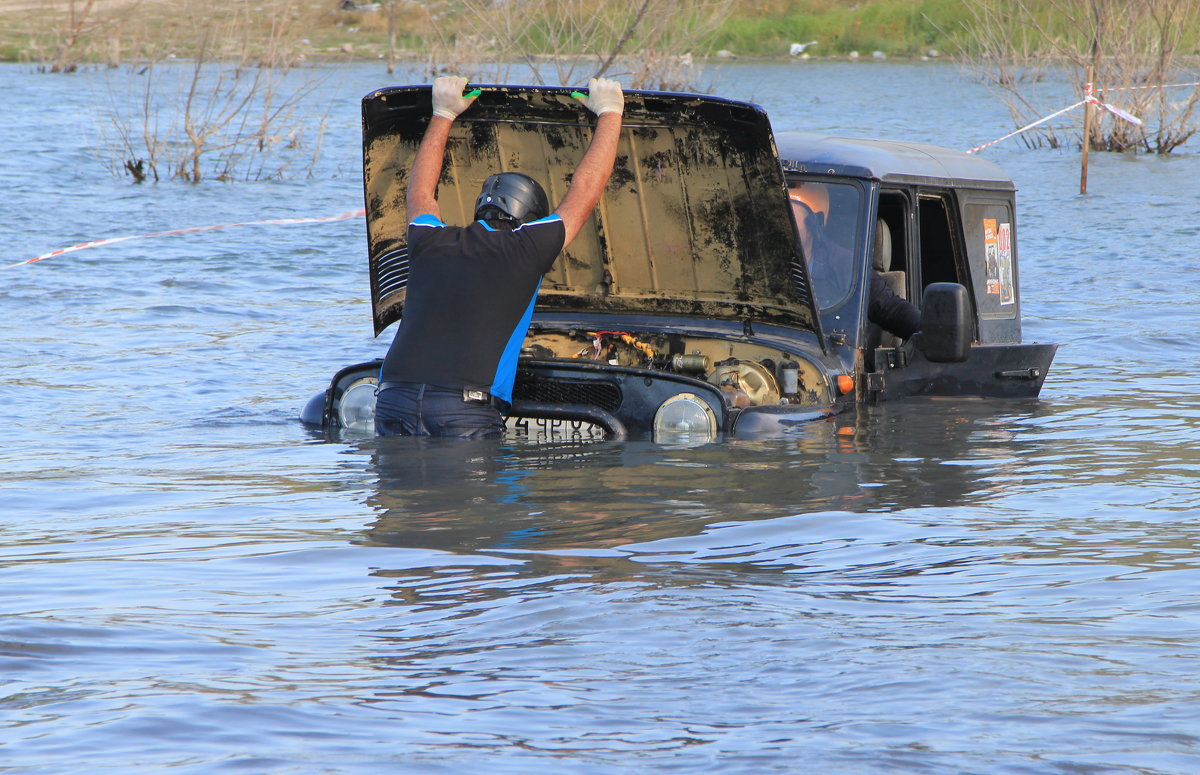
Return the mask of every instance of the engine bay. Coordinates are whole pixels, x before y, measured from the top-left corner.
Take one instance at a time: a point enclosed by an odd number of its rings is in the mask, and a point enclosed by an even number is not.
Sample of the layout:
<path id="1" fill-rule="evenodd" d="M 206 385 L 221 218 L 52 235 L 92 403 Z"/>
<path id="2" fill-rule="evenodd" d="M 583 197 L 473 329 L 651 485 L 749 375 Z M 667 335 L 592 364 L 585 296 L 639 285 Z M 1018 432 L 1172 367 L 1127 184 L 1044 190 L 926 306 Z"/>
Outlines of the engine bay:
<path id="1" fill-rule="evenodd" d="M 752 343 L 677 334 L 625 331 L 572 329 L 563 331 L 532 330 L 525 340 L 520 354 L 522 358 L 537 361 L 580 361 L 669 373 L 701 380 L 719 388 L 729 407 L 788 405 L 816 406 L 831 403 L 832 389 L 822 370 L 801 355 Z"/>

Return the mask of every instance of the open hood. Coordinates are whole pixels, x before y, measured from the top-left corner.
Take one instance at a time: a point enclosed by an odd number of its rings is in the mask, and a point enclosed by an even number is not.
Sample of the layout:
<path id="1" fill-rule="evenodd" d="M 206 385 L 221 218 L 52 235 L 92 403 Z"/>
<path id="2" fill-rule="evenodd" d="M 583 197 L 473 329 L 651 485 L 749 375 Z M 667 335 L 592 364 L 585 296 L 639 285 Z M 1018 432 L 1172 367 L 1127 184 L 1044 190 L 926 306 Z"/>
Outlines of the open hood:
<path id="1" fill-rule="evenodd" d="M 816 331 L 817 324 L 805 266 L 801 260 L 781 166 L 765 111 L 751 104 L 696 95 L 627 91 L 622 135 L 614 173 L 594 216 L 546 275 L 537 301 L 537 310 L 637 314 L 665 314 L 774 323 Z M 453 125 L 438 195 L 443 220 L 454 225 L 469 223 L 480 187 L 488 174 L 518 170 L 542 182 L 553 208 L 565 195 L 573 170 L 590 142 L 595 117 L 563 87 L 484 86 L 482 95 Z M 409 169 L 431 114 L 430 85 L 380 89 L 363 98 L 364 180 L 373 312 L 376 335 L 401 316 L 407 277 L 405 194 Z"/>

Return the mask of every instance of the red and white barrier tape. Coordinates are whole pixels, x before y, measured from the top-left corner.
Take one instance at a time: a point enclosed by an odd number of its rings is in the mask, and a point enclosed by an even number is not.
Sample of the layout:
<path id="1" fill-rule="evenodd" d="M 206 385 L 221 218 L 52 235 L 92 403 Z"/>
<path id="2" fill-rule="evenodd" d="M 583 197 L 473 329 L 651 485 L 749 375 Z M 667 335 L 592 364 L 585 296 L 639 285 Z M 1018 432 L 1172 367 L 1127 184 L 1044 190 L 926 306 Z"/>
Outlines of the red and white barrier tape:
<path id="1" fill-rule="evenodd" d="M 1182 84 L 1153 84 L 1146 86 L 1116 86 L 1110 89 L 1093 89 L 1091 84 L 1084 84 L 1084 98 L 1071 106 L 1058 110 L 1042 119 L 1035 121 L 990 142 L 975 146 L 966 154 L 974 154 L 1011 137 L 1015 137 L 1022 132 L 1028 132 L 1033 128 L 1085 104 L 1090 103 L 1097 107 L 1133 124 L 1141 126 L 1143 121 L 1138 117 L 1107 102 L 1100 101 L 1095 95 L 1110 91 L 1139 91 L 1147 89 L 1174 89 L 1178 86 L 1200 86 L 1200 79 L 1193 82 Z"/>
<path id="2" fill-rule="evenodd" d="M 1141 119 L 1112 104 L 1106 103 L 1094 96 L 1092 84 L 1086 84 L 1086 95 L 1083 100 L 1048 115 L 997 139 L 965 151 L 968 153 L 975 153 L 979 151 L 1034 128 L 1058 116 L 1090 103 L 1126 121 L 1140 126 L 1144 123 Z"/>
<path id="3" fill-rule="evenodd" d="M 1087 100 L 1082 100 L 1076 103 L 1026 125 L 1010 133 L 991 141 L 967 150 L 966 153 L 975 153 L 1010 138 L 1030 130 L 1058 116 L 1068 112 L 1082 105 L 1086 104 Z"/>
<path id="4" fill-rule="evenodd" d="M 1136 125 L 1141 126 L 1144 122 L 1139 118 L 1113 105 L 1101 101 L 1095 97 L 1095 90 L 1090 82 L 1085 85 L 1085 102 L 1094 104 L 1120 118 Z"/>
<path id="5" fill-rule="evenodd" d="M 151 233 L 110 238 L 92 241 L 57 250 L 23 261 L 1 267 L 5 269 L 29 264 L 75 251 L 107 245 L 130 240 L 204 232 L 244 226 L 267 225 L 285 225 L 332 222 L 365 216 L 365 210 L 361 209 L 333 216 L 321 217 L 272 219 L 178 229 Z"/>
<path id="6" fill-rule="evenodd" d="M 188 228 L 96 240 L 56 250 L 26 260 L 0 267 L 4 269 L 30 264 L 49 258 L 85 249 L 108 245 L 130 240 L 204 232 L 244 226 L 263 225 L 285 225 L 332 222 L 365 216 L 365 210 L 360 209 L 333 216 L 323 217 L 272 219 Z M 1142 125 L 1142 120 L 1115 106 L 1095 98 L 1092 84 L 1086 84 L 1084 99 L 1039 119 L 1001 137 L 970 149 L 965 153 L 973 154 L 1034 128 L 1076 108 L 1091 103 L 1116 116 L 1137 125 Z M 1096 90 L 1101 92 L 1196 86 L 1200 86 L 1200 82 L 1115 88 Z"/>
<path id="7" fill-rule="evenodd" d="M 1096 90 L 1101 92 L 1114 91 L 1128 91 L 1171 88 L 1180 87 L 1195 87 L 1200 86 L 1200 81 L 1196 82 L 1139 86 L 1119 87 L 1114 87 Z"/>

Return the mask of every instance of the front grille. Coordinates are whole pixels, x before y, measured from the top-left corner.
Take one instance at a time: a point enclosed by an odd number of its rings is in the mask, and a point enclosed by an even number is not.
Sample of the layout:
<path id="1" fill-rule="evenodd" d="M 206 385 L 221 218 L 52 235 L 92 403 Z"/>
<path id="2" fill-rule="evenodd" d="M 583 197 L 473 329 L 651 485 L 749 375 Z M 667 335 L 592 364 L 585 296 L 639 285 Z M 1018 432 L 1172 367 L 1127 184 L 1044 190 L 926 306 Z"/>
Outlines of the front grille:
<path id="1" fill-rule="evenodd" d="M 810 290 L 807 279 L 807 273 L 804 269 L 803 265 L 797 260 L 791 261 L 791 275 L 794 289 L 801 295 L 801 300 L 807 302 L 810 294 Z"/>
<path id="2" fill-rule="evenodd" d="M 611 382 L 588 380 L 576 380 L 540 377 L 532 374 L 519 374 L 514 386 L 513 400 L 554 404 L 569 404 L 593 406 L 612 412 L 617 410 L 622 400 L 622 395 L 619 387 Z"/>
<path id="3" fill-rule="evenodd" d="M 407 247 L 405 246 L 388 252 L 378 257 L 371 267 L 374 273 L 376 286 L 376 300 L 383 300 L 392 294 L 405 289 L 407 284 L 409 273 L 409 264 Z"/>

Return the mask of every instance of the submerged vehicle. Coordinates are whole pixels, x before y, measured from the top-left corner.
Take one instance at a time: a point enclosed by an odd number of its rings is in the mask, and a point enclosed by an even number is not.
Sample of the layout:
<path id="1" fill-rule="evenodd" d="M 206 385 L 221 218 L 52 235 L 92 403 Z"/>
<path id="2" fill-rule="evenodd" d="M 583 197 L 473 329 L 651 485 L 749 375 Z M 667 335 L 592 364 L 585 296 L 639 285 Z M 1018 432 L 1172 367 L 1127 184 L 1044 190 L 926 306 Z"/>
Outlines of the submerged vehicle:
<path id="1" fill-rule="evenodd" d="M 968 154 L 916 143 L 773 133 L 765 110 L 751 103 L 690 94 L 626 91 L 622 138 L 613 175 L 595 215 L 545 275 L 519 361 L 508 425 L 514 434 L 657 439 L 772 435 L 856 405 L 911 396 L 1037 397 L 1058 345 L 1022 343 L 1014 183 L 998 166 Z M 495 172 L 517 170 L 542 181 L 552 202 L 560 201 L 592 134 L 590 115 L 565 87 L 491 86 L 454 124 L 437 196 L 446 223 L 467 224 L 483 179 Z M 405 199 L 407 173 L 432 111 L 429 85 L 380 89 L 363 98 L 363 160 L 373 318 L 376 336 L 402 317 L 407 278 Z M 326 431 L 371 432 L 380 359 L 344 367 L 304 409 L 301 420 Z M 921 311 L 921 331 L 904 342 L 867 320 L 872 271 Z M 822 228 L 822 240 L 811 240 L 805 223 Z"/>

